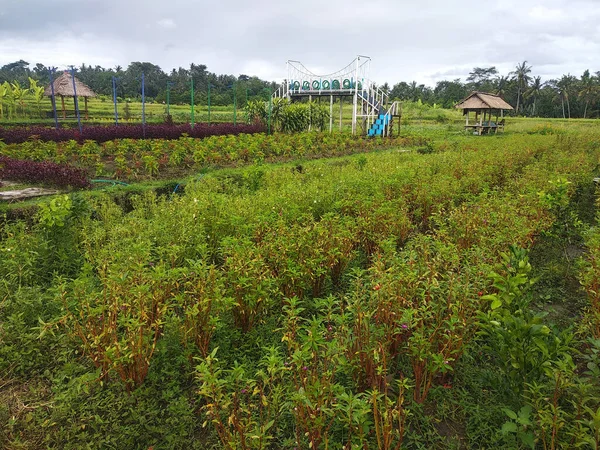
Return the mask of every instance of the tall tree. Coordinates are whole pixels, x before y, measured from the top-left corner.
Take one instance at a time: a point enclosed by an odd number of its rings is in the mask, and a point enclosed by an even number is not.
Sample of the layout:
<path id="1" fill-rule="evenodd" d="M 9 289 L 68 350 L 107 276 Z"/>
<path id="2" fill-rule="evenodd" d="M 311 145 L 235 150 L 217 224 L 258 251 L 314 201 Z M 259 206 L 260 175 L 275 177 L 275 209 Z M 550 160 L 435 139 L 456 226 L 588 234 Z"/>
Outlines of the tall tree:
<path id="1" fill-rule="evenodd" d="M 471 88 L 474 90 L 482 90 L 489 91 L 492 86 L 492 81 L 493 77 L 497 75 L 498 71 L 495 66 L 490 67 L 486 68 L 475 67 L 469 74 L 469 76 L 466 81 L 471 84 Z"/>
<path id="2" fill-rule="evenodd" d="M 596 81 L 592 75 L 591 77 L 589 70 L 586 70 L 583 74 L 579 83 L 579 88 L 578 97 L 584 99 L 585 103 L 584 113 L 583 118 L 586 118 L 589 103 L 592 101 L 598 90 L 598 85 L 597 87 Z"/>
<path id="3" fill-rule="evenodd" d="M 459 79 L 452 81 L 438 81 L 434 89 L 433 93 L 436 103 L 440 103 L 445 108 L 450 108 L 462 99 L 467 96 L 467 88 Z"/>
<path id="4" fill-rule="evenodd" d="M 526 90 L 531 79 L 530 75 L 532 67 L 527 65 L 527 61 L 523 61 L 523 62 L 516 65 L 515 71 L 511 73 L 516 81 L 517 87 L 517 98 L 516 113 L 519 114 L 520 102 L 522 93 Z"/>
<path id="5" fill-rule="evenodd" d="M 500 76 L 496 78 L 495 83 L 495 87 L 496 95 L 500 95 L 498 96 L 504 97 L 505 94 L 507 90 L 510 80 L 508 76 Z"/>
<path id="6" fill-rule="evenodd" d="M 571 93 L 575 85 L 577 80 L 574 76 L 568 74 L 562 76 L 560 80 L 558 80 L 557 85 L 563 99 L 563 101 L 566 100 L 568 114 L 568 118 L 571 119 L 571 114 L 570 101 Z M 565 115 L 564 112 L 564 105 L 563 108 L 563 119 Z"/>
<path id="7" fill-rule="evenodd" d="M 540 95 L 543 84 L 540 76 L 535 76 L 532 83 L 524 94 L 524 98 L 533 98 L 533 106 L 532 115 L 535 116 L 536 112 L 536 102 L 539 95 Z"/>

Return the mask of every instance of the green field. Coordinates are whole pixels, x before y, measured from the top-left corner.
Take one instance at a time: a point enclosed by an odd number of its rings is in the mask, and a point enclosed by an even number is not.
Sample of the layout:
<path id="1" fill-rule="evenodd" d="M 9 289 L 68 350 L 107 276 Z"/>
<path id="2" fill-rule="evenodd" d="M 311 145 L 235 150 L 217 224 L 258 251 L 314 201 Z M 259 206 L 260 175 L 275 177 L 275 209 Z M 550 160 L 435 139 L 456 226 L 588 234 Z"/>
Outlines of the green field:
<path id="1" fill-rule="evenodd" d="M 507 119 L 505 134 L 479 137 L 463 133 L 458 112 L 412 104 L 405 107 L 400 138 L 388 142 L 314 133 L 209 138 L 203 142 L 190 139 L 77 144 L 29 143 L 0 147 L 0 153 L 40 160 L 61 160 L 129 182 L 130 186 L 106 186 L 3 207 L 0 240 L 0 448 L 255 449 L 362 449 L 597 448 L 600 444 L 600 233 L 596 226 L 597 191 L 593 179 L 600 176 L 600 130 L 596 120 Z M 104 104 L 94 104 L 94 114 L 100 115 Z"/>
<path id="2" fill-rule="evenodd" d="M 54 125 L 52 106 L 49 98 L 44 98 L 39 107 L 33 100 L 27 102 L 23 108 L 17 106 L 10 115 L 6 110 L 0 119 L 0 126 L 7 126 L 26 123 Z M 407 101 L 403 103 L 403 113 L 406 121 L 427 122 L 461 122 L 460 112 Z M 89 99 L 88 107 L 89 113 L 87 121 L 84 116 L 84 103 L 80 100 L 80 115 L 84 123 L 100 123 L 113 124 L 115 119 L 113 98 L 102 97 Z M 244 122 L 248 119 L 245 110 L 245 101 L 241 101 L 238 105 L 218 106 L 211 105 L 210 112 L 211 122 L 234 122 L 234 108 L 237 121 Z M 140 101 L 125 102 L 119 98 L 118 105 L 118 114 L 120 123 L 140 123 L 142 119 L 142 105 Z M 146 122 L 163 122 L 167 113 L 167 105 L 163 103 L 148 102 L 145 106 Z M 189 123 L 191 119 L 191 105 L 171 104 L 168 109 L 174 121 L 178 123 Z M 73 126 L 77 123 L 73 99 L 66 99 L 65 104 L 68 118 L 63 119 L 60 101 L 57 101 L 59 123 L 63 126 L 69 125 Z M 194 106 L 194 122 L 208 122 L 208 104 Z M 352 104 L 344 101 L 343 108 L 343 126 L 346 130 L 351 128 L 352 110 Z M 339 127 L 339 103 L 335 103 L 333 109 L 334 129 Z M 128 103 L 130 113 L 126 114 L 124 106 Z"/>

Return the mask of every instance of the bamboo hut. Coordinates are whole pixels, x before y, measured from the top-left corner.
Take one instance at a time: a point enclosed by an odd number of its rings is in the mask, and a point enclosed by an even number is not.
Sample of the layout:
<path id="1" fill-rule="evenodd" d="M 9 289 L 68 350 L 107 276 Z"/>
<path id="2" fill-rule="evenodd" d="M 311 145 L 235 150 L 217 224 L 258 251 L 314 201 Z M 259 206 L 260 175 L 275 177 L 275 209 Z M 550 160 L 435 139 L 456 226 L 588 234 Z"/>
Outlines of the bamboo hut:
<path id="1" fill-rule="evenodd" d="M 493 132 L 496 133 L 500 130 L 504 131 L 504 126 L 505 122 L 504 115 L 504 110 L 513 110 L 512 106 L 503 100 L 500 96 L 488 93 L 478 92 L 474 92 L 454 107 L 463 110 L 463 115 L 466 117 L 465 130 L 469 131 L 473 130 L 475 134 L 480 135 Z M 469 123 L 469 117 L 471 112 L 475 112 L 475 122 Z M 495 120 L 492 119 L 495 115 Z"/>
<path id="2" fill-rule="evenodd" d="M 62 106 L 63 119 L 66 118 L 65 97 L 75 97 L 75 94 L 73 84 L 73 80 L 70 72 L 66 71 L 53 81 L 55 98 L 60 95 Z M 75 77 L 76 94 L 78 98 L 83 97 L 85 105 L 85 118 L 88 119 L 88 98 L 97 96 L 91 89 L 91 88 L 83 83 Z M 49 84 L 43 93 L 47 96 L 51 96 L 52 94 L 51 86 Z"/>

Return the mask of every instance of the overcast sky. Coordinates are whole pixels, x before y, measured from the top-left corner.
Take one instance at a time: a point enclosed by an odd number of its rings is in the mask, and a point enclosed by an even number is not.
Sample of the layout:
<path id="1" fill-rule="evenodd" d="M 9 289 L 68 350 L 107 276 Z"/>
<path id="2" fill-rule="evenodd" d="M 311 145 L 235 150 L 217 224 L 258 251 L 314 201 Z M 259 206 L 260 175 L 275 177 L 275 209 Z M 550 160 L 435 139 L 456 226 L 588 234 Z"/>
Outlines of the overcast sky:
<path id="1" fill-rule="evenodd" d="M 585 70 L 600 71 L 600 0 L 361 0 L 56 0 L 0 0 L 0 66 L 23 58 L 33 66 L 37 62 L 62 68 L 72 64 L 78 66 L 83 63 L 107 67 L 126 66 L 133 61 L 148 61 L 156 64 L 166 71 L 194 63 L 207 65 L 210 71 L 218 73 L 256 75 L 262 78 L 278 81 L 286 77 L 286 59 L 300 60 L 315 73 L 330 73 L 343 67 L 359 54 L 371 56 L 371 79 L 377 83 L 415 80 L 432 86 L 439 80 L 465 79 L 473 67 L 496 66 L 501 74 L 506 74 L 525 59 L 533 67 L 532 74 L 547 79 L 569 73 L 579 76 Z"/>

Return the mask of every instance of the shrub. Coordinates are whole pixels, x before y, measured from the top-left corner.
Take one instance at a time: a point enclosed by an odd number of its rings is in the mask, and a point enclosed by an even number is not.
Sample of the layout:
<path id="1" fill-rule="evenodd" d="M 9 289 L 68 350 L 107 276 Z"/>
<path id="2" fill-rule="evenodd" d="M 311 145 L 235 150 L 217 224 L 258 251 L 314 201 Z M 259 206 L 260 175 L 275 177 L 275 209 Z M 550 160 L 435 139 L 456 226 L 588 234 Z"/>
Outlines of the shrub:
<path id="1" fill-rule="evenodd" d="M 99 143 L 117 139 L 131 138 L 136 139 L 177 139 L 184 135 L 197 138 L 221 135 L 235 135 L 243 133 L 250 134 L 264 132 L 264 127 L 259 124 L 242 124 L 234 125 L 229 123 L 211 124 L 202 123 L 192 126 L 188 124 L 179 125 L 163 124 L 148 125 L 144 126 L 140 125 L 104 126 L 92 126 L 84 127 L 81 134 L 78 129 L 57 129 L 45 127 L 28 127 L 0 128 L 0 140 L 7 144 L 16 143 L 22 143 L 32 139 L 60 142 L 72 140 L 80 142 L 87 140 L 92 140 Z"/>
<path id="2" fill-rule="evenodd" d="M 6 157 L 0 155 L 0 177 L 10 180 L 31 183 L 38 183 L 63 188 L 69 187 L 79 189 L 88 188 L 90 184 L 85 171 L 65 164 L 59 164 L 51 162 L 39 162 L 19 160 Z"/>

